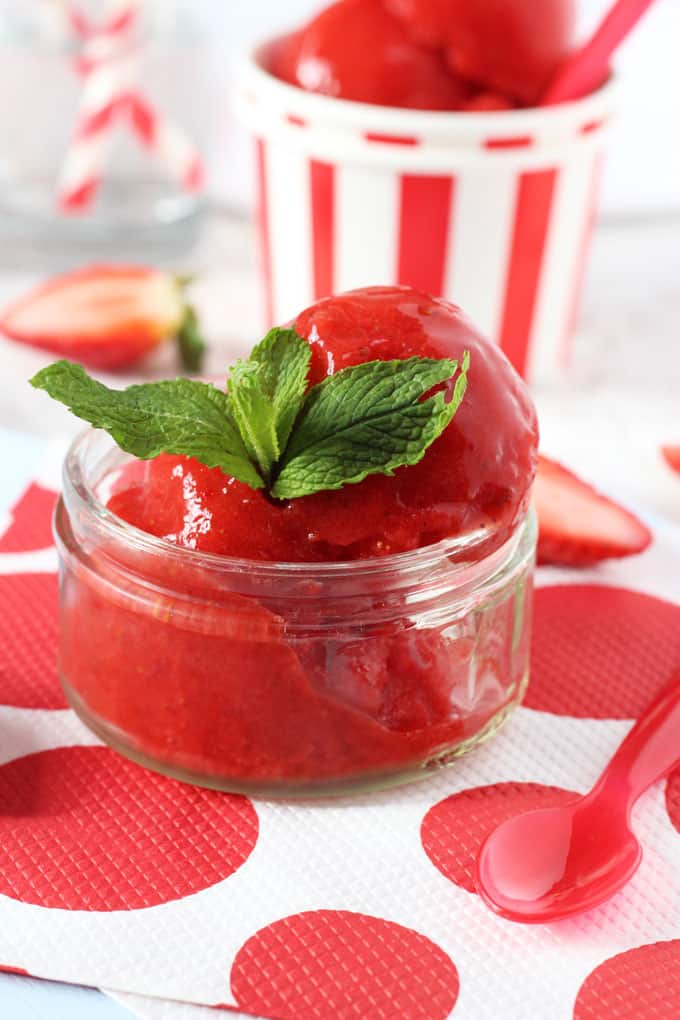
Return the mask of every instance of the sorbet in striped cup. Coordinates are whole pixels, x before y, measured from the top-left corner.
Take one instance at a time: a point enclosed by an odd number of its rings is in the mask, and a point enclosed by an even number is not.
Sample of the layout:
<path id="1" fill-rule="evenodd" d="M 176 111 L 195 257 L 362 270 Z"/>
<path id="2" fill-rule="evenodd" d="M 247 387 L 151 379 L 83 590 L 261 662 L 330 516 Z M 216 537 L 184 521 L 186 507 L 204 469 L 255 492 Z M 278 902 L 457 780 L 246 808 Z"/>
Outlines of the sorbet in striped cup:
<path id="1" fill-rule="evenodd" d="M 447 298 L 466 309 L 483 333 L 502 347 L 518 371 L 531 382 L 558 378 L 567 367 L 596 203 L 603 151 L 615 94 L 613 82 L 577 102 L 542 108 L 535 104 L 573 40 L 574 6 L 569 0 L 493 0 L 339 0 L 298 31 L 258 45 L 242 62 L 237 93 L 237 108 L 255 138 L 259 228 L 265 316 L 269 322 L 283 321 L 315 299 L 374 282 L 409 285 Z"/>

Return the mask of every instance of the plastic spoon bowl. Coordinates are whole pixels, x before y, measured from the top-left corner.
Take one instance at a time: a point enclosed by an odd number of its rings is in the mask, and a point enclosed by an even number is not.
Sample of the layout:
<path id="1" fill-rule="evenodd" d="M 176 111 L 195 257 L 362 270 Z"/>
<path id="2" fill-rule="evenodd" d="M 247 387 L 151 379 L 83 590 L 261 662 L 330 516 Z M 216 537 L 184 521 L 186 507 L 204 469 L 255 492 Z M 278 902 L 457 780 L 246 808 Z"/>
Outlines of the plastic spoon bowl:
<path id="1" fill-rule="evenodd" d="M 584 912 L 607 900 L 631 878 L 641 861 L 642 850 L 630 827 L 631 808 L 648 787 L 680 764 L 680 673 L 663 689 L 625 739 L 590 793 L 562 807 L 528 812 L 507 820 L 488 836 L 477 859 L 476 880 L 479 894 L 494 911 L 507 919 L 526 923 L 544 923 Z"/>

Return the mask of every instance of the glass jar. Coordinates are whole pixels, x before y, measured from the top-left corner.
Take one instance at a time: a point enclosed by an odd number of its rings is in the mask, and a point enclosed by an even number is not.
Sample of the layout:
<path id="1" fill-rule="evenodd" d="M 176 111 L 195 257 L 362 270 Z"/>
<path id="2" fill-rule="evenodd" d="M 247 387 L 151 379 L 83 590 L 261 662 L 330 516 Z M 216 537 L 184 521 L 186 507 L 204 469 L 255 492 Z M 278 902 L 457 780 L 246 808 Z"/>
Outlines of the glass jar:
<path id="1" fill-rule="evenodd" d="M 446 765 L 496 731 L 523 696 L 528 681 L 532 578 L 537 525 L 531 513 L 504 546 L 476 561 L 475 554 L 490 536 L 485 532 L 381 559 L 321 564 L 244 561 L 180 548 L 133 528 L 104 506 L 121 467 L 130 461 L 105 434 L 90 430 L 75 441 L 65 461 L 63 496 L 57 508 L 55 526 L 60 558 L 61 608 L 60 676 L 68 700 L 89 728 L 121 753 L 153 769 L 197 784 L 256 795 L 314 795 L 377 788 L 417 778 Z"/>
<path id="2" fill-rule="evenodd" d="M 134 129 L 130 113 L 122 110 L 97 142 L 80 157 L 90 166 L 92 150 L 102 149 L 100 182 L 94 197 L 77 210 L 66 214 L 59 206 L 60 181 L 82 116 L 81 105 L 88 76 L 83 72 L 87 43 L 72 28 L 66 12 L 71 8 L 83 12 L 95 27 L 106 21 L 106 6 L 98 2 L 52 2 L 17 4 L 15 0 L 0 0 L 0 237 L 15 269 L 17 261 L 52 268 L 87 259 L 106 258 L 159 261 L 181 258 L 198 239 L 203 203 L 201 192 L 183 189 L 176 167 L 171 166 L 159 146 L 146 147 Z M 203 16 L 205 4 L 178 0 L 145 0 L 128 42 L 129 64 L 124 67 L 129 89 L 150 103 L 162 120 L 180 131 L 201 154 L 205 151 L 216 108 L 208 58 L 209 33 Z M 112 87 L 108 81 L 100 82 L 98 94 Z M 122 73 L 113 66 L 109 73 L 112 81 Z"/>

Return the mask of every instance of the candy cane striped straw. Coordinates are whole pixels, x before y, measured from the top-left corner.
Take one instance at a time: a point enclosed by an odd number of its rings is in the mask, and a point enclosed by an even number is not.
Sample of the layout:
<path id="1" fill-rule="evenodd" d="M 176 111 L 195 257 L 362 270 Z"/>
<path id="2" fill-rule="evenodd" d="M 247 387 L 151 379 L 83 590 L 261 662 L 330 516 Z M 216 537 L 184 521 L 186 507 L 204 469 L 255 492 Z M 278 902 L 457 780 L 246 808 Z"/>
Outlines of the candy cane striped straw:
<path id="1" fill-rule="evenodd" d="M 136 61 L 129 40 L 129 32 L 134 27 L 140 0 L 125 0 L 115 5 L 102 27 L 94 28 L 73 4 L 64 1 L 64 8 L 73 31 L 84 43 L 76 67 L 84 80 L 74 133 L 61 173 L 58 198 L 61 209 L 68 212 L 85 211 L 92 203 L 100 186 L 111 140 L 114 117 L 126 100 L 136 78 Z"/>
<path id="2" fill-rule="evenodd" d="M 181 183 L 182 187 L 188 191 L 197 191 L 201 189 L 204 179 L 204 169 L 202 160 L 193 144 L 177 125 L 162 117 L 139 93 L 130 95 L 130 112 L 134 128 L 141 141 Z"/>
<path id="3" fill-rule="evenodd" d="M 61 209 L 66 212 L 81 212 L 90 208 L 100 186 L 111 142 L 113 123 L 118 116 L 129 111 L 133 128 L 146 148 L 157 155 L 170 174 L 188 190 L 199 190 L 203 180 L 203 166 L 198 152 L 181 129 L 161 115 L 137 90 L 138 60 L 132 37 L 143 0 L 118 0 L 110 7 L 105 23 L 94 28 L 69 0 L 61 0 L 72 30 L 83 42 L 83 50 L 77 62 L 77 69 L 84 79 L 81 101 L 74 133 L 61 174 L 58 198 Z"/>

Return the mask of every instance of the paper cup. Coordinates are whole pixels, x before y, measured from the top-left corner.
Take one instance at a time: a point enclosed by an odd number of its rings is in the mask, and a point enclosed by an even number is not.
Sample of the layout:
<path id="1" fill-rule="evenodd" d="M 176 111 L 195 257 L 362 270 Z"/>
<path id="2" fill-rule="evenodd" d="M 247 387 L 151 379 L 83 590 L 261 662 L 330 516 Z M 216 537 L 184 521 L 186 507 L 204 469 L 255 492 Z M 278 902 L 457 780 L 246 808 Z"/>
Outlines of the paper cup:
<path id="1" fill-rule="evenodd" d="M 376 284 L 406 284 L 449 299 L 462 307 L 481 331 L 501 346 L 518 370 L 531 382 L 554 379 L 566 368 L 595 212 L 603 149 L 617 89 L 613 81 L 584 100 L 549 108 L 492 113 L 430 112 L 382 107 L 319 96 L 283 83 L 264 70 L 267 46 L 260 46 L 242 61 L 236 95 L 237 110 L 256 138 L 259 225 L 267 318 L 271 324 L 287 321 L 318 298 L 357 287 Z"/>

